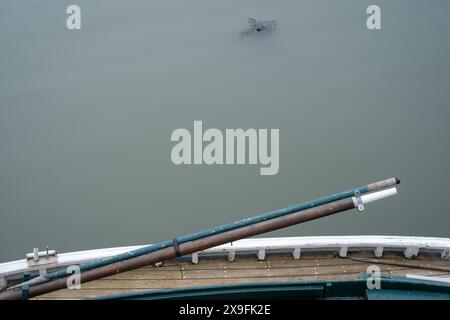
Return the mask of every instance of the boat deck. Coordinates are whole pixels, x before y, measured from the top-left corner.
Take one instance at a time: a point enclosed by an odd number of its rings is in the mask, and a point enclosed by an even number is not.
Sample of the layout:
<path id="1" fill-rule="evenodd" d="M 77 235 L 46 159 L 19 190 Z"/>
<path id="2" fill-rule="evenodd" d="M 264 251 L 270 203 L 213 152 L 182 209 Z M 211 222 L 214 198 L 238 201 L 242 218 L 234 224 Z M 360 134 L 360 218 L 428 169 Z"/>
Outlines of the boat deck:
<path id="1" fill-rule="evenodd" d="M 171 260 L 158 267 L 152 265 L 90 282 L 81 284 L 81 289 L 75 290 L 64 289 L 33 298 L 36 299 L 80 299 L 121 293 L 198 286 L 242 283 L 247 282 L 258 282 L 306 280 L 343 280 L 360 278 L 361 274 L 367 272 L 367 266 L 375 264 L 380 268 L 382 275 L 404 275 L 408 274 L 450 278 L 450 261 L 441 259 L 439 254 L 422 252 L 414 259 L 408 259 L 400 252 L 386 252 L 380 260 L 386 263 L 403 264 L 402 266 L 396 265 L 370 263 L 353 260 L 350 258 L 375 258 L 372 251 L 349 252 L 347 257 L 343 258 L 334 252 L 319 252 L 304 252 L 300 259 L 293 259 L 292 255 L 286 254 L 267 254 L 264 260 L 258 260 L 257 255 L 236 255 L 234 261 L 230 261 L 225 257 L 200 259 L 196 265 L 187 259 Z"/>

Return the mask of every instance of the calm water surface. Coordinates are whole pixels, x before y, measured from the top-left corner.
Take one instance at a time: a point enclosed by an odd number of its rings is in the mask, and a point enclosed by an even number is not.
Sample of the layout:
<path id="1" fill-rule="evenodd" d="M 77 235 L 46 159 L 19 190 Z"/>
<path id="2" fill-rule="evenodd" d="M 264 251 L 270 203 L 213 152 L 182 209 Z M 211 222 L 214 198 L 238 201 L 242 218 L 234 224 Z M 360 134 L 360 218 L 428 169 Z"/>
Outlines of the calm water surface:
<path id="1" fill-rule="evenodd" d="M 450 37 L 449 1 L 376 1 L 382 8 L 382 31 L 370 32 L 365 27 L 367 1 L 282 0 L 229 0 L 75 1 L 82 8 L 82 31 L 67 31 L 65 10 L 71 1 L 21 1 L 5 0 L 0 2 L 0 261 L 21 258 L 35 246 L 67 251 L 155 242 L 396 175 L 403 179 L 398 196 L 369 206 L 365 214 L 345 213 L 283 230 L 268 235 L 342 235 L 367 234 L 449 236 L 450 214 L 448 207 L 450 172 L 450 92 Z M 193 120 L 202 120 L 206 128 L 280 128 L 280 172 L 274 176 L 260 176 L 258 166 L 174 166 L 170 159 L 170 133 L 177 128 L 192 128 Z M 278 21 L 279 27 L 269 36 L 239 38 L 239 32 L 247 27 L 247 17 Z"/>

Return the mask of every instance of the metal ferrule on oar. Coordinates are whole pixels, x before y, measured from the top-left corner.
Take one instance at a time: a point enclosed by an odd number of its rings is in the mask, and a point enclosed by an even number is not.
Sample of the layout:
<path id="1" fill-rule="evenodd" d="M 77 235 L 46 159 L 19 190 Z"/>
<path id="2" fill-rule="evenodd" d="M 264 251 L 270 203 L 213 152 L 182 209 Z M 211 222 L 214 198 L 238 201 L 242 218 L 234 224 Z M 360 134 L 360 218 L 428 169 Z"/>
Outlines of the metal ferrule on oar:
<path id="1" fill-rule="evenodd" d="M 365 204 L 394 195 L 398 192 L 394 186 L 400 182 L 398 178 L 392 178 L 370 184 L 366 186 L 352 189 L 282 209 L 263 214 L 224 225 L 159 243 L 108 258 L 98 260 L 80 265 L 81 273 L 81 282 L 86 282 L 173 258 L 203 250 L 212 247 L 263 233 L 272 231 L 355 208 L 361 211 Z M 68 275 L 65 269 L 48 274 L 44 283 L 31 284 L 28 293 L 30 297 L 65 288 Z M 0 292 L 0 299 L 18 299 L 22 296 L 21 288 L 10 289 Z"/>

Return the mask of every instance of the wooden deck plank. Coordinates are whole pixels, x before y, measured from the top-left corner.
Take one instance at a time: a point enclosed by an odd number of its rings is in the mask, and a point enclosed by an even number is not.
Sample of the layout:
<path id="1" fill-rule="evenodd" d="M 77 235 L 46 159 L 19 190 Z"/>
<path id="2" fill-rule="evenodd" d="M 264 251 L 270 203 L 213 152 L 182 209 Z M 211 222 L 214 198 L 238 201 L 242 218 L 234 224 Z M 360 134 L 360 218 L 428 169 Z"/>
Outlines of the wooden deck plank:
<path id="1" fill-rule="evenodd" d="M 219 268 L 213 269 L 184 269 L 180 271 L 156 271 L 145 269 L 139 269 L 114 275 L 103 279 L 101 281 L 112 280 L 147 280 L 170 279 L 197 278 L 230 277 L 264 276 L 289 275 L 326 274 L 332 274 L 342 272 L 353 272 L 354 268 L 359 272 L 364 272 L 369 264 L 358 262 L 348 259 L 340 259 L 341 264 L 330 264 L 321 260 L 311 266 L 302 264 L 297 262 L 288 262 L 284 264 L 280 264 L 280 267 L 273 266 L 272 262 L 268 261 L 262 265 L 258 264 L 258 268 L 248 268 L 242 269 L 229 267 L 229 265 L 234 265 L 234 263 L 230 263 Z M 402 268 L 388 265 L 381 265 L 381 270 L 397 269 Z"/>
<path id="2" fill-rule="evenodd" d="M 113 294 L 123 292 L 135 292 L 153 290 L 159 290 L 163 289 L 185 287 L 209 285 L 230 284 L 236 283 L 236 279 L 221 278 L 223 279 L 211 279 L 189 280 L 180 280 L 176 282 L 168 282 L 154 281 L 148 282 L 140 288 L 91 288 L 87 289 L 84 285 L 81 290 L 72 290 L 64 289 L 43 295 L 36 298 L 44 299 L 64 297 L 73 299 L 91 296 L 101 296 L 107 294 Z M 320 280 L 325 278 L 325 276 L 308 276 L 304 277 L 273 277 L 270 281 L 277 281 L 281 282 L 285 281 L 306 280 Z M 263 278 L 249 278 L 243 279 L 238 283 L 253 282 L 266 282 L 269 280 L 265 277 Z M 340 275 L 338 279 L 351 279 L 355 278 L 355 275 L 350 274 L 346 275 Z"/>
<path id="3" fill-rule="evenodd" d="M 38 297 L 40 299 L 59 299 L 61 298 L 76 299 L 114 294 L 128 292 L 138 292 L 152 290 L 158 290 L 170 288 L 185 287 L 201 285 L 236 284 L 236 279 L 224 278 L 221 279 L 211 279 L 198 281 L 186 280 L 182 280 L 175 284 L 166 282 L 152 282 L 151 284 L 156 286 L 145 288 L 146 287 L 138 288 L 115 288 L 117 289 L 94 288 L 78 290 L 69 290 L 67 289 L 61 290 Z M 270 281 L 286 282 L 300 280 L 324 280 L 328 279 L 333 280 L 342 280 L 355 279 L 359 278 L 360 273 L 349 273 L 347 274 L 336 274 L 331 277 L 328 275 L 317 275 L 278 277 L 272 277 Z M 241 279 L 238 283 L 253 282 L 266 282 L 269 280 L 265 277 L 260 278 L 253 278 Z M 404 270 L 398 270 L 400 274 Z M 162 286 L 158 288 L 157 283 Z M 423 269 L 421 273 L 425 273 Z"/>
<path id="4" fill-rule="evenodd" d="M 187 280 L 180 280 L 177 284 L 165 282 L 152 282 L 152 286 L 145 287 L 139 288 L 117 288 L 113 289 L 109 288 L 94 288 L 78 290 L 69 290 L 67 289 L 61 290 L 38 297 L 38 299 L 59 299 L 63 298 L 70 299 L 79 299 L 91 297 L 108 295 L 129 292 L 138 292 L 152 290 L 159 290 L 169 288 L 185 287 L 201 285 L 207 285 L 230 284 L 236 283 L 235 279 L 225 278 L 220 279 L 196 280 L 195 281 Z M 285 281 L 308 280 L 342 280 L 355 279 L 359 278 L 360 273 L 350 273 L 346 274 L 336 274 L 331 277 L 328 275 L 317 275 L 278 277 L 272 277 L 270 281 L 276 281 L 281 282 Z M 425 270 L 409 269 L 405 269 L 401 270 L 396 270 L 386 273 L 382 273 L 385 275 L 396 275 L 413 274 L 422 275 L 445 276 L 450 276 L 447 274 L 440 274 Z M 241 279 L 238 283 L 251 282 L 266 282 L 268 281 L 266 277 L 254 278 Z M 157 283 L 162 286 L 158 288 Z"/>
<path id="5" fill-rule="evenodd" d="M 237 283 L 245 281 L 251 281 L 261 279 L 265 281 L 275 281 L 281 279 L 302 279 L 311 276 L 322 276 L 325 278 L 334 279 L 334 276 L 338 276 L 344 274 L 352 274 L 357 278 L 362 273 L 366 271 L 366 266 L 355 266 L 344 273 L 344 269 L 338 270 L 331 268 L 327 270 L 317 271 L 317 273 L 295 269 L 287 273 L 285 269 L 280 271 L 278 270 L 270 270 L 261 272 L 259 269 L 257 273 L 238 274 L 228 275 L 218 272 L 211 275 L 207 275 L 201 274 L 197 276 L 191 276 L 180 279 L 167 279 L 163 280 L 143 279 L 119 279 L 109 280 L 103 279 L 83 284 L 83 288 L 88 289 L 112 289 L 131 288 L 140 289 L 163 288 L 171 288 L 195 285 L 208 285 L 223 280 L 229 283 Z M 398 267 L 387 267 L 385 271 L 387 273 L 392 270 L 397 270 L 401 271 L 402 269 Z"/>
<path id="6" fill-rule="evenodd" d="M 268 257 L 265 261 L 256 261 L 253 257 L 253 260 L 245 261 L 240 261 L 226 262 L 215 265 L 213 264 L 202 264 L 200 260 L 198 265 L 191 264 L 187 264 L 182 266 L 184 270 L 204 270 L 225 269 L 264 269 L 269 266 L 274 268 L 293 267 L 308 267 L 322 265 L 333 265 L 352 264 L 356 263 L 349 259 L 334 258 L 318 259 L 300 259 L 296 260 L 291 257 L 283 257 L 283 259 L 272 259 L 272 257 Z"/>
<path id="7" fill-rule="evenodd" d="M 264 261 L 258 261 L 255 255 L 238 257 L 235 261 L 231 262 L 225 258 L 213 259 L 201 259 L 196 265 L 187 260 L 174 260 L 160 267 L 149 266 L 83 284 L 81 290 L 61 290 L 37 297 L 35 299 L 79 299 L 92 296 L 100 296 L 128 292 L 134 292 L 182 287 L 256 282 L 310 280 L 339 280 L 356 279 L 367 270 L 369 263 L 356 261 L 346 258 L 340 258 L 335 254 L 319 254 L 314 255 L 308 254 L 306 260 L 302 254 L 301 260 L 295 260 L 289 255 L 268 255 Z M 421 269 L 407 267 L 378 264 L 383 275 L 400 275 L 411 274 L 450 277 L 450 273 L 441 271 Z M 384 256 L 386 258 L 429 266 L 449 266 L 450 262 L 432 258 L 420 257 L 416 259 L 405 259 L 400 252 Z M 373 257 L 367 253 L 350 256 Z"/>
<path id="8" fill-rule="evenodd" d="M 361 264 L 351 264 L 327 266 L 305 267 L 275 268 L 257 269 L 235 270 L 203 270 L 187 271 L 183 273 L 183 279 L 207 279 L 219 277 L 232 278 L 263 277 L 301 276 L 324 274 L 331 275 L 339 273 L 361 273 L 366 271 L 369 264 L 359 263 Z M 401 269 L 401 267 L 388 266 L 384 265 L 379 268 L 382 270 L 386 270 Z"/>
<path id="9" fill-rule="evenodd" d="M 147 279 L 151 280 L 170 279 L 182 279 L 182 274 L 181 269 L 175 271 L 173 270 L 146 270 L 139 269 L 130 271 L 103 278 L 102 280 L 128 279 L 130 280 L 135 279 Z"/>

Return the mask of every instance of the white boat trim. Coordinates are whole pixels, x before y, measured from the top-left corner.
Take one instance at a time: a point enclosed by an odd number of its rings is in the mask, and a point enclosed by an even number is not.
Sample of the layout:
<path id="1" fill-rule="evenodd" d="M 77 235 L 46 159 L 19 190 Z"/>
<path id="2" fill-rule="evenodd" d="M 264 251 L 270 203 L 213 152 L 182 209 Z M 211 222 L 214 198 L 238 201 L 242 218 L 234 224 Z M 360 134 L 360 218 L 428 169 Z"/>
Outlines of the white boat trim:
<path id="1" fill-rule="evenodd" d="M 267 251 L 290 252 L 294 259 L 300 259 L 302 250 L 336 250 L 340 256 L 345 257 L 348 251 L 373 250 L 375 257 L 381 257 L 384 251 L 402 250 L 405 257 L 412 258 L 418 254 L 419 250 L 436 251 L 441 254 L 441 258 L 446 259 L 450 258 L 450 238 L 399 236 L 372 236 L 363 235 L 359 236 L 323 236 L 301 237 L 259 238 L 245 239 L 218 246 L 186 256 L 191 258 L 193 263 L 198 263 L 199 257 L 221 254 L 227 255 L 229 260 L 234 260 L 236 253 L 248 252 L 257 254 L 258 259 L 263 260 Z M 36 271 L 44 274 L 48 269 L 59 268 L 71 265 L 75 265 L 94 260 L 108 257 L 144 247 L 146 245 L 130 246 L 80 251 L 65 253 L 58 253 L 55 258 L 49 262 L 44 260 L 42 264 L 23 259 L 0 264 L 0 289 L 6 279 L 14 275 L 20 275 L 25 272 Z"/>

